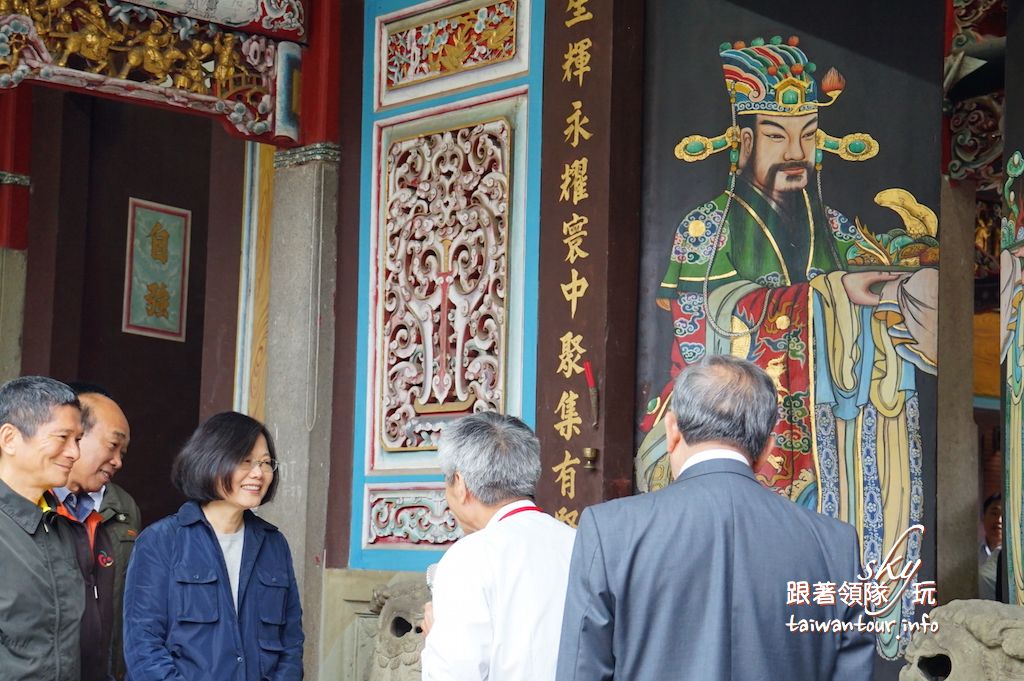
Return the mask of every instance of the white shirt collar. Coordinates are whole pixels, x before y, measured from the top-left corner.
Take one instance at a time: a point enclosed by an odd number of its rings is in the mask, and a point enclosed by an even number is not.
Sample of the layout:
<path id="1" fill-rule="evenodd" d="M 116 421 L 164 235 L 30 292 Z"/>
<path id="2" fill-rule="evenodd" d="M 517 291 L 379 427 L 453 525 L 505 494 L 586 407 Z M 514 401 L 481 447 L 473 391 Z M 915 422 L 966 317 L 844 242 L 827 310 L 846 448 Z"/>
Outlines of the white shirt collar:
<path id="1" fill-rule="evenodd" d="M 97 512 L 100 510 L 105 493 L 106 489 L 106 484 L 101 489 L 95 492 L 89 493 L 89 496 L 93 499 L 94 503 L 94 508 Z"/>
<path id="2" fill-rule="evenodd" d="M 536 506 L 535 502 L 528 499 L 524 499 L 507 504 L 498 509 L 496 513 L 489 520 L 485 527 L 490 527 L 500 521 L 502 517 L 510 511 L 523 507 Z"/>
<path id="3" fill-rule="evenodd" d="M 743 455 L 733 450 L 725 449 L 710 449 L 698 453 L 690 457 L 682 466 L 676 476 L 678 478 L 688 469 L 700 463 L 716 459 L 726 459 L 738 461 L 750 467 L 750 461 Z"/>

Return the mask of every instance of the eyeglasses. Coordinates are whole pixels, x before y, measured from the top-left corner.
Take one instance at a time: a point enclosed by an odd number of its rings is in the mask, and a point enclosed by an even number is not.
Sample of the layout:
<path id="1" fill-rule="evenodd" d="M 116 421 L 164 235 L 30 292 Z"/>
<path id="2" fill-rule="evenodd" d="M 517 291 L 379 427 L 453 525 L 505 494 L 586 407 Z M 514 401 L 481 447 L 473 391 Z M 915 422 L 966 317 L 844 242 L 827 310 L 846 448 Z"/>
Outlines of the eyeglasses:
<path id="1" fill-rule="evenodd" d="M 279 466 L 279 462 L 271 459 L 265 459 L 257 461 L 249 460 L 244 460 L 237 465 L 241 469 L 246 469 L 250 471 L 259 466 L 264 474 L 270 474 L 276 472 Z"/>

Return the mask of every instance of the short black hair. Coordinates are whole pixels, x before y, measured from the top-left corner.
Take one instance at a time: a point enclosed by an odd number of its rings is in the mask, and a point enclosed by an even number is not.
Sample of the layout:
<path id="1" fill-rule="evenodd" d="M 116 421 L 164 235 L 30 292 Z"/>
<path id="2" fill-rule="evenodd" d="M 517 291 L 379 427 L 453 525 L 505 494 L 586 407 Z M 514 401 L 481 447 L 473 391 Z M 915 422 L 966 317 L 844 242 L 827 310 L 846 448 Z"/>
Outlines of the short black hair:
<path id="1" fill-rule="evenodd" d="M 75 394 L 67 385 L 49 377 L 37 376 L 26 376 L 11 380 L 0 386 L 0 425 L 11 423 L 26 439 L 34 436 L 38 428 L 52 419 L 54 409 L 63 406 L 71 406 L 80 410 L 80 404 Z"/>
<path id="2" fill-rule="evenodd" d="M 82 381 L 72 381 L 67 384 L 79 399 L 82 416 L 82 425 L 84 434 L 88 434 L 94 425 L 96 420 L 92 410 L 86 401 L 81 400 L 82 395 L 91 395 L 96 394 L 107 398 L 113 400 L 111 394 L 102 386 L 98 384 Z"/>
<path id="3" fill-rule="evenodd" d="M 199 426 L 175 458 L 171 472 L 172 482 L 186 498 L 201 503 L 205 503 L 219 500 L 232 491 L 232 479 L 237 466 L 249 456 L 260 435 L 266 439 L 269 454 L 272 460 L 277 460 L 275 447 L 270 433 L 262 423 L 246 415 L 236 412 L 222 412 L 211 417 Z M 279 477 L 275 474 L 261 503 L 268 503 L 274 499 Z"/>
<path id="4" fill-rule="evenodd" d="M 1002 501 L 1002 497 L 1001 493 L 995 493 L 986 498 L 983 504 L 982 511 L 982 515 L 984 515 L 992 504 Z"/>

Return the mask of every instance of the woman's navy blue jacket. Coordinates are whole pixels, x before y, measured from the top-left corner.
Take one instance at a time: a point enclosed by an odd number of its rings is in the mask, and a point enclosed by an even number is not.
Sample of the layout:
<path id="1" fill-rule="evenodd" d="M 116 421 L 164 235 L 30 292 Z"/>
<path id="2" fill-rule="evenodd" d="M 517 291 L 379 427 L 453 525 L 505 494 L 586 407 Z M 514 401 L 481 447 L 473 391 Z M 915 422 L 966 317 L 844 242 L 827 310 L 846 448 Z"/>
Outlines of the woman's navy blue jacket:
<path id="1" fill-rule="evenodd" d="M 189 501 L 175 513 L 144 530 L 137 539 L 127 573 L 124 598 L 124 652 L 130 681 L 297 681 L 302 678 L 303 641 L 300 601 L 287 541 L 276 527 L 247 511 L 244 515 L 244 540 L 238 589 L 238 610 L 236 615 L 221 547 L 199 504 Z"/>

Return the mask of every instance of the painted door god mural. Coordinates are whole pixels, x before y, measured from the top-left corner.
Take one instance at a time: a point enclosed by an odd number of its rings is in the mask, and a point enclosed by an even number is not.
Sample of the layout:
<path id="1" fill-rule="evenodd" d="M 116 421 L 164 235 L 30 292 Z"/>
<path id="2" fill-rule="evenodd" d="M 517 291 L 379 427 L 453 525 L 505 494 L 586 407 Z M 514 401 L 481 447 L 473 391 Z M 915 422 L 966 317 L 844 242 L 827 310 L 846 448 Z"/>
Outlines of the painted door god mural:
<path id="1" fill-rule="evenodd" d="M 672 379 L 682 369 L 709 354 L 731 354 L 753 360 L 770 375 L 779 390 L 779 420 L 769 449 L 754 466 L 761 483 L 798 503 L 853 524 L 860 534 L 864 561 L 879 561 L 908 528 L 923 521 L 922 445 L 917 381 L 922 374 L 936 374 L 937 216 L 904 188 L 883 186 L 871 190 L 876 204 L 891 209 L 889 224 L 863 225 L 856 206 L 832 205 L 823 182 L 825 160 L 868 162 L 879 153 L 880 144 L 867 133 L 829 134 L 829 113 L 847 84 L 837 68 L 823 69 L 810 59 L 797 37 L 770 36 L 720 45 L 719 52 L 731 117 L 720 136 L 685 136 L 673 150 L 677 159 L 691 164 L 719 154 L 728 155 L 729 169 L 720 193 L 677 209 L 680 216 L 669 253 L 662 253 L 662 278 L 653 302 L 671 322 L 670 373 L 651 386 L 650 400 L 641 419 L 636 484 L 646 492 L 670 482 L 662 420 L 669 403 Z M 883 618 L 906 623 L 913 615 L 913 588 L 908 588 Z M 897 626 L 878 640 L 882 655 L 895 658 L 902 640 Z M 905 550 L 910 561 L 919 557 L 921 536 L 914 534 Z"/>
<path id="2" fill-rule="evenodd" d="M 1004 536 L 1003 547 L 1006 563 L 1006 583 L 1009 602 L 1024 605 L 1024 481 L 1024 326 L 1021 322 L 1024 311 L 1024 275 L 1021 270 L 1024 257 L 1024 185 L 1020 178 L 1024 173 L 1024 155 L 1016 150 L 1006 161 L 1006 177 L 1003 192 L 1005 214 L 1002 220 L 1000 273 L 1001 281 L 1001 359 L 1005 364 L 1006 377 L 1005 408 L 1006 431 L 1004 455 Z"/>

